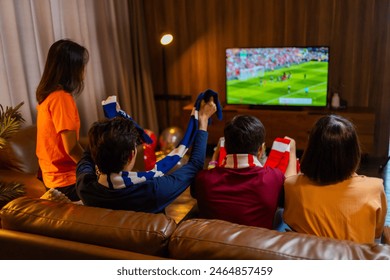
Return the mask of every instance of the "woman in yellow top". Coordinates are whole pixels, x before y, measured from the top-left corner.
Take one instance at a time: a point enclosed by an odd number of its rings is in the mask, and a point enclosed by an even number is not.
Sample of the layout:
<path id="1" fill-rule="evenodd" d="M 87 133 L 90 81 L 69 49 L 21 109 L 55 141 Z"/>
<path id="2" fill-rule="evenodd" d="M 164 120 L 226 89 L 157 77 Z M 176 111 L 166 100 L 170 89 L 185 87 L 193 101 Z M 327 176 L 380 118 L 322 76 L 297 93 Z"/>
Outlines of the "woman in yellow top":
<path id="1" fill-rule="evenodd" d="M 372 243 L 382 235 L 387 209 L 387 203 L 382 179 L 363 176 L 355 174 L 360 163 L 361 152 L 357 135 L 353 124 L 345 118 L 335 115 L 329 115 L 319 119 L 312 129 L 309 138 L 308 146 L 304 152 L 301 162 L 301 174 L 285 178 L 285 199 L 284 220 L 293 231 L 344 240 L 349 240 L 361 243 Z"/>
<path id="2" fill-rule="evenodd" d="M 36 97 L 38 102 L 37 111 L 37 141 L 36 154 L 38 158 L 44 184 L 48 188 L 55 188 L 65 194 L 73 201 L 79 200 L 75 190 L 76 174 L 76 164 L 81 158 L 83 151 L 79 141 L 80 120 L 74 97 L 80 94 L 84 86 L 84 72 L 86 63 L 88 62 L 89 56 L 87 49 L 72 41 L 68 40 L 59 40 L 52 45 L 49 50 L 43 74 L 36 91 Z"/>

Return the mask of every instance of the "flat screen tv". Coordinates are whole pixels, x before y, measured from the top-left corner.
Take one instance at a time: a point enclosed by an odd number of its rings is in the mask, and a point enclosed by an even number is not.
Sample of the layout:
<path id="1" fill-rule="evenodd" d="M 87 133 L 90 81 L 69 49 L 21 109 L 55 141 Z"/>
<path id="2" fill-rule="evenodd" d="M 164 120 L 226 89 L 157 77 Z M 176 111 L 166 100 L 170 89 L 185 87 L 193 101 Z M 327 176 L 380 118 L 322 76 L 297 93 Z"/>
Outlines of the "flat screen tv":
<path id="1" fill-rule="evenodd" d="M 284 107 L 290 108 L 295 107 L 327 107 L 329 48 L 324 46 L 320 47 L 269 47 L 247 48 L 230 48 L 226 49 L 226 103 L 230 105 L 244 105 Z"/>

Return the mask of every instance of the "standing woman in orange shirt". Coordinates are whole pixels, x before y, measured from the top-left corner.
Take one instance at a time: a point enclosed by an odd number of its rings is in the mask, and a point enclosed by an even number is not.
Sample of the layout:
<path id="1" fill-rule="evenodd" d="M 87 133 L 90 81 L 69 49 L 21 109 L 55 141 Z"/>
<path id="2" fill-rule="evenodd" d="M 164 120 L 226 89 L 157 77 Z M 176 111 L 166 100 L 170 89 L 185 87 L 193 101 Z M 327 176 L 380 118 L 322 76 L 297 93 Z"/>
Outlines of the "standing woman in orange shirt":
<path id="1" fill-rule="evenodd" d="M 79 143 L 79 139 L 80 121 L 78 111 L 74 98 L 82 92 L 84 85 L 84 70 L 89 58 L 89 54 L 86 48 L 70 40 L 59 40 L 52 45 L 49 50 L 43 74 L 36 91 L 36 96 L 38 104 L 37 109 L 37 143 L 36 152 L 41 170 L 44 184 L 48 188 L 55 188 L 63 193 L 72 201 L 78 201 L 79 199 L 75 190 L 76 174 L 76 165 L 83 153 L 83 149 Z"/>

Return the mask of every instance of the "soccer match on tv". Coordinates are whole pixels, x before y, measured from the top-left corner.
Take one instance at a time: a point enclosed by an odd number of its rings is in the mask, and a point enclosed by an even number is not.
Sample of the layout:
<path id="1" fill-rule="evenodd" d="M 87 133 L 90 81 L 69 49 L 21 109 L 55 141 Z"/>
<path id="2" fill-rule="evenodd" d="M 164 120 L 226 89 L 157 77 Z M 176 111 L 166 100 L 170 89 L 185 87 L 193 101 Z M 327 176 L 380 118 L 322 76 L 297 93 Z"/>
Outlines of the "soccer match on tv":
<path id="1" fill-rule="evenodd" d="M 315 106 L 319 107 L 326 106 L 327 102 L 329 51 L 328 47 L 286 47 L 284 48 L 232 48 L 226 49 L 226 98 L 227 104 L 259 105 L 302 106 Z"/>

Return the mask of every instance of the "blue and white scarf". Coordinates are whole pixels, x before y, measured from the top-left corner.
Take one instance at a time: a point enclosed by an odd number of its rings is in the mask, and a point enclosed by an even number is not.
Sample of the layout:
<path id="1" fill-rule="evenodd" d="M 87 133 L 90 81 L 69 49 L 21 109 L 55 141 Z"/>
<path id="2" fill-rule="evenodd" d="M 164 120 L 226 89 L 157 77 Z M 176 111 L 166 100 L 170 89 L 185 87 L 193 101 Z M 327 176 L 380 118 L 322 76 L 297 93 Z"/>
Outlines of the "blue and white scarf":
<path id="1" fill-rule="evenodd" d="M 113 173 L 108 176 L 102 173 L 99 177 L 99 183 L 109 188 L 116 189 L 124 188 L 145 181 L 154 177 L 162 176 L 174 167 L 180 161 L 194 141 L 198 127 L 198 114 L 202 100 L 208 101 L 212 96 L 217 107 L 217 118 L 222 121 L 222 108 L 218 99 L 218 94 L 212 90 L 209 89 L 199 94 L 195 102 L 185 134 L 179 144 L 167 155 L 156 163 L 153 169 L 148 171 L 132 172 L 122 171 L 118 173 Z M 107 118 L 113 118 L 119 116 L 124 117 L 133 121 L 140 135 L 142 141 L 146 143 L 152 143 L 151 139 L 141 126 L 139 126 L 127 113 L 120 109 L 120 107 L 116 100 L 116 96 L 111 96 L 102 102 L 104 113 Z"/>

